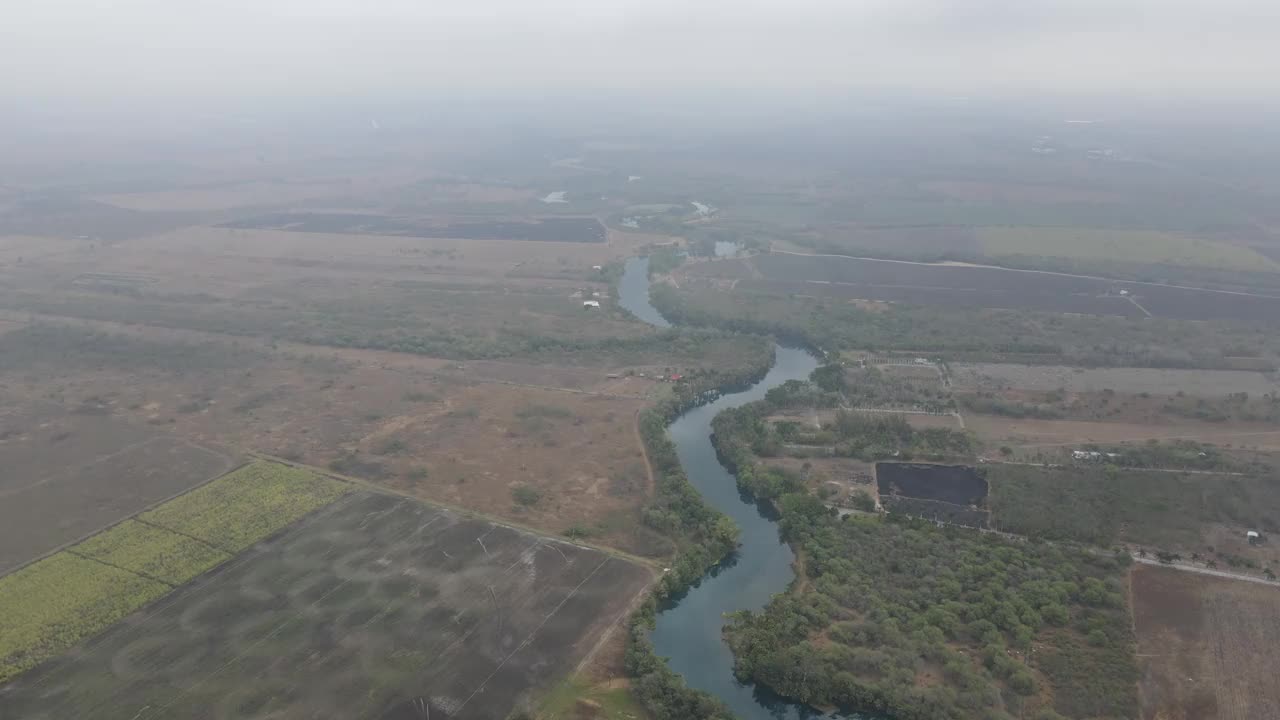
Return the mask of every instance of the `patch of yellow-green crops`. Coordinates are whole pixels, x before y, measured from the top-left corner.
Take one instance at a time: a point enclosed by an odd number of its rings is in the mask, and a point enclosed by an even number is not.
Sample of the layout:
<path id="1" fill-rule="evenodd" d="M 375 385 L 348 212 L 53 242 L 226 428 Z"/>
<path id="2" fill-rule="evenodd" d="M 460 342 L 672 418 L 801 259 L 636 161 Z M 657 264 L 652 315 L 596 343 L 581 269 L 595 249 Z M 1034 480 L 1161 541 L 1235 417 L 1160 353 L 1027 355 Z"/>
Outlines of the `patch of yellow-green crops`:
<path id="1" fill-rule="evenodd" d="M 76 546 L 73 551 L 81 556 L 100 561 L 173 586 L 179 585 L 229 559 L 231 555 L 201 541 L 174 531 L 135 520 L 129 520 Z"/>
<path id="2" fill-rule="evenodd" d="M 7 680 L 108 627 L 125 616 L 319 508 L 333 502 L 348 491 L 347 485 L 304 470 L 267 462 L 256 462 L 36 563 L 0 578 L 0 683 Z"/>
<path id="3" fill-rule="evenodd" d="M 204 541 L 226 552 L 236 553 L 309 513 L 332 502 L 349 490 L 347 485 L 302 469 L 269 462 L 256 462 L 141 515 L 139 519 L 164 527 L 175 529 Z"/>

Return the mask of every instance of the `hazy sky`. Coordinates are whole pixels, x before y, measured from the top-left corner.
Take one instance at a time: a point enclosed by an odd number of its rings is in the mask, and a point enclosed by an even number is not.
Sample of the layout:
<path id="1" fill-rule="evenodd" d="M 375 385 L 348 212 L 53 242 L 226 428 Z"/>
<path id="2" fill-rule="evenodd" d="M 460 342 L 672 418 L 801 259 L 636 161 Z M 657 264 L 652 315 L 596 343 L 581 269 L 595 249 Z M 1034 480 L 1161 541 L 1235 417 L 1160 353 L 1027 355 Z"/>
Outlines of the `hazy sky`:
<path id="1" fill-rule="evenodd" d="M 959 92 L 1025 89 L 1178 92 L 1280 91 L 1280 0 L 585 0 L 89 0 L 5 0 L 0 21 L 0 85 L 9 100 L 38 97 L 303 97 L 338 94 L 393 94 L 438 87 L 655 88 L 908 88 Z"/>

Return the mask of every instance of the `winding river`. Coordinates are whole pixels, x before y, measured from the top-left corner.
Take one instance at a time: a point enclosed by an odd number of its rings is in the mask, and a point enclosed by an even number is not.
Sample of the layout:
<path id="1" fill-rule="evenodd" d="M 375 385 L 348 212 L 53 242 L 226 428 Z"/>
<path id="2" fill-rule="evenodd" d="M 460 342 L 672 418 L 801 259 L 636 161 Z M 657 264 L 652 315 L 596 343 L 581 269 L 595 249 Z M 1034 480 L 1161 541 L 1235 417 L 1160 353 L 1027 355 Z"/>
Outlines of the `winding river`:
<path id="1" fill-rule="evenodd" d="M 763 689 L 738 682 L 732 674 L 733 655 L 721 636 L 726 612 L 761 609 L 772 596 L 787 589 L 794 576 L 792 550 L 781 540 L 775 518 L 770 511 L 739 493 L 733 475 L 720 464 L 711 441 L 711 421 L 720 411 L 760 399 L 768 390 L 792 379 L 806 379 L 818 364 L 815 357 L 802 349 L 777 346 L 774 364 L 763 379 L 744 391 L 721 396 L 713 402 L 687 411 L 669 426 L 669 432 L 689 479 L 711 505 L 732 518 L 741 529 L 741 545 L 735 553 L 706 574 L 698 585 L 670 602 L 658 615 L 653 640 L 658 654 L 667 657 L 670 667 L 684 677 L 688 685 L 719 697 L 742 720 L 774 720 L 824 717 L 821 713 L 780 698 Z M 619 286 L 620 304 L 642 320 L 661 327 L 671 326 L 649 302 L 648 258 L 630 258 Z"/>

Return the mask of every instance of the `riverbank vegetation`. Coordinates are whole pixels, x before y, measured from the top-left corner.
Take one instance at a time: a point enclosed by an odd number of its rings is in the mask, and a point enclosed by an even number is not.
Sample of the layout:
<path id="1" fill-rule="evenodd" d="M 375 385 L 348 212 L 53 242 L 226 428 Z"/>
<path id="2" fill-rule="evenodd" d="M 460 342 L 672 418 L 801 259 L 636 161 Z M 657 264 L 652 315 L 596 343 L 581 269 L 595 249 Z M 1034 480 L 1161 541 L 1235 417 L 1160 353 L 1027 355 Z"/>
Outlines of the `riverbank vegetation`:
<path id="1" fill-rule="evenodd" d="M 750 384 L 764 375 L 773 361 L 772 352 L 763 352 L 733 371 L 705 371 L 679 380 L 668 397 L 640 415 L 639 429 L 655 482 L 654 500 L 644 509 L 644 523 L 676 541 L 679 550 L 652 593 L 629 619 L 625 665 L 636 697 L 656 720 L 720 720 L 732 717 L 722 703 L 705 692 L 693 690 L 656 654 L 650 637 L 661 601 L 689 588 L 737 546 L 738 528 L 728 517 L 708 505 L 688 479 L 666 429 L 682 412 L 714 397 L 717 393 Z M 761 347 L 772 349 L 762 340 Z"/>
<path id="2" fill-rule="evenodd" d="M 883 303 L 857 303 L 841 299 L 754 291 L 677 288 L 659 283 L 650 291 L 653 304 L 673 323 L 770 334 L 799 341 L 830 352 L 843 350 L 890 351 L 943 355 L 952 360 L 1024 362 L 1092 366 L 1187 368 L 1239 368 L 1242 358 L 1265 358 L 1258 361 L 1271 368 L 1280 353 L 1280 338 L 1246 323 L 1213 322 L 1151 318 L 1136 319 L 999 309 L 930 307 Z"/>
<path id="3" fill-rule="evenodd" d="M 805 591 L 777 596 L 762 613 L 737 613 L 726 632 L 736 658 L 735 671 L 742 680 L 761 683 L 792 699 L 811 704 L 887 713 L 900 720 L 938 720 L 944 718 L 1066 718 L 1133 717 L 1137 711 L 1132 641 L 1121 575 L 1128 558 L 1103 556 L 1046 544 L 1009 541 L 996 536 L 888 516 L 837 518 L 815 497 L 791 493 L 780 498 L 782 533 L 804 557 Z"/>

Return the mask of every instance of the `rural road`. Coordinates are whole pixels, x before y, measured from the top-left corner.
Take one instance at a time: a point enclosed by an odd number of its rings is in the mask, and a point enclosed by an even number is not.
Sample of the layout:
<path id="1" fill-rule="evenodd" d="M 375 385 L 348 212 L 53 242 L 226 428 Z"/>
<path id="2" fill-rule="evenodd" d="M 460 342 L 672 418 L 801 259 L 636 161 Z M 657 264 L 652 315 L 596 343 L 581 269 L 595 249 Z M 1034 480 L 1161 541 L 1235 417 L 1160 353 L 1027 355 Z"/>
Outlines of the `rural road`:
<path id="1" fill-rule="evenodd" d="M 1280 587 L 1280 580 L 1271 580 L 1261 577 L 1212 569 L 1181 563 L 1164 563 L 1154 559 L 1132 555 L 1133 561 L 1142 564 L 1169 568 L 1234 580 L 1246 581 L 1255 583 Z"/>

